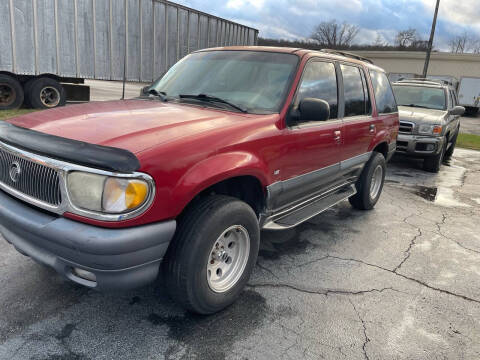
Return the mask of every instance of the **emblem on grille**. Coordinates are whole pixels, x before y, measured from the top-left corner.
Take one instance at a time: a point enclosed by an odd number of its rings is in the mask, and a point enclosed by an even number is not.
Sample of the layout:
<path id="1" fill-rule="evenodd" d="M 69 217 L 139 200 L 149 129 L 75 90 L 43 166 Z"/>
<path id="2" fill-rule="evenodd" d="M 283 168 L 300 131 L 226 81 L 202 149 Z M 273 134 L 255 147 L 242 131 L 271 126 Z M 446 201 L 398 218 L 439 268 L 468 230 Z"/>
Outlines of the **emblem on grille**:
<path id="1" fill-rule="evenodd" d="M 18 162 L 13 162 L 10 166 L 9 173 L 11 179 L 15 184 L 19 179 L 21 174 L 21 170 L 20 165 Z"/>

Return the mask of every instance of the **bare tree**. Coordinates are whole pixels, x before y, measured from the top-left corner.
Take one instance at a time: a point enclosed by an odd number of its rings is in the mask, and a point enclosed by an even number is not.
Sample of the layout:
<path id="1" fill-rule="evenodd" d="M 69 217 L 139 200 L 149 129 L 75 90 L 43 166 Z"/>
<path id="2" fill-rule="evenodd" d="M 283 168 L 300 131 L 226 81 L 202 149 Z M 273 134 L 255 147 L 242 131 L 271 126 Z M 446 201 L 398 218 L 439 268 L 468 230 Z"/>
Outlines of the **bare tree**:
<path id="1" fill-rule="evenodd" d="M 466 52 L 467 50 L 468 45 L 469 41 L 469 36 L 467 32 L 462 33 L 464 34 L 453 36 L 448 42 L 448 44 L 450 48 L 450 52 L 453 53 L 460 54 Z"/>
<path id="2" fill-rule="evenodd" d="M 480 39 L 476 39 L 473 44 L 472 47 L 472 52 L 475 54 L 480 54 Z"/>
<path id="3" fill-rule="evenodd" d="M 480 54 L 480 38 L 472 36 L 470 36 L 469 39 L 467 47 L 467 51 L 476 54 Z"/>
<path id="4" fill-rule="evenodd" d="M 314 31 L 311 35 L 311 38 L 317 42 L 318 44 L 332 48 L 343 47 L 347 47 L 351 45 L 354 39 L 357 35 L 359 31 L 359 27 L 345 22 L 340 24 L 335 20 L 331 20 L 322 22 L 315 27 Z"/>
<path id="5" fill-rule="evenodd" d="M 384 38 L 379 34 L 378 33 L 375 41 L 373 45 L 373 46 L 377 47 L 381 47 L 388 46 L 388 42 L 384 41 Z"/>
<path id="6" fill-rule="evenodd" d="M 413 28 L 410 28 L 405 30 L 399 31 L 398 32 L 395 38 L 395 45 L 402 48 L 413 46 L 419 39 L 418 38 L 417 30 Z"/>

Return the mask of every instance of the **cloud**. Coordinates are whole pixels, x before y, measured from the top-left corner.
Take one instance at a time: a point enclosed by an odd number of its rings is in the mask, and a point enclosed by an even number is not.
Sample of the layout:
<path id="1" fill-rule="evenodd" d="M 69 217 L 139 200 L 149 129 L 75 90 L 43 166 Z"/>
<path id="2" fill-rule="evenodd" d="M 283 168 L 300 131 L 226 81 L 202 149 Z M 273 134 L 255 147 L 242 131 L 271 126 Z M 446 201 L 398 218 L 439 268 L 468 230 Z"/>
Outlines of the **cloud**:
<path id="1" fill-rule="evenodd" d="M 264 0 L 229 0 L 226 5 L 227 8 L 238 10 L 244 7 L 249 7 L 251 6 L 257 9 L 258 9 L 262 8 L 265 2 Z"/>
<path id="2" fill-rule="evenodd" d="M 444 21 L 447 21 L 460 27 L 473 27 L 476 31 L 480 31 L 480 5 L 478 0 L 442 0 L 440 4 L 439 13 L 439 18 Z M 435 6 L 435 2 L 430 0 L 422 0 L 422 2 L 427 11 L 433 14 Z"/>
<path id="3" fill-rule="evenodd" d="M 411 27 L 416 28 L 423 39 L 428 39 L 434 10 L 434 0 L 344 0 L 340 1 L 322 0 L 178 0 L 179 3 L 256 28 L 260 31 L 259 37 L 267 37 L 289 39 L 305 39 L 309 37 L 315 26 L 322 21 L 327 21 L 333 19 L 354 24 L 361 28 L 355 42 L 360 43 L 373 43 L 379 35 L 391 43 L 397 31 Z M 441 0 L 435 45 L 444 50 L 449 37 L 465 30 L 476 33 L 480 36 L 480 11 L 479 0 Z"/>

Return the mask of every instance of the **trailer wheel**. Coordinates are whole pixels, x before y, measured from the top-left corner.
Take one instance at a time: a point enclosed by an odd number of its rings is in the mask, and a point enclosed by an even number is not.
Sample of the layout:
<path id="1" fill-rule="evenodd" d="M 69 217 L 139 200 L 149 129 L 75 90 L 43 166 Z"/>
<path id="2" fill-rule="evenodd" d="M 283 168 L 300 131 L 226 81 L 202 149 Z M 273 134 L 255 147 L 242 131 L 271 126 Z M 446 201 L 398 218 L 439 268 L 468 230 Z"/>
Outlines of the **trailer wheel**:
<path id="1" fill-rule="evenodd" d="M 24 99 L 24 92 L 20 82 L 13 77 L 4 74 L 0 74 L 0 110 L 4 110 L 13 109 L 19 108 L 23 103 Z"/>
<path id="2" fill-rule="evenodd" d="M 27 96 L 27 102 L 31 107 L 41 109 L 46 109 L 65 105 L 66 101 L 66 93 L 62 85 L 57 81 L 51 78 L 41 77 L 29 81 L 25 87 L 28 91 Z"/>

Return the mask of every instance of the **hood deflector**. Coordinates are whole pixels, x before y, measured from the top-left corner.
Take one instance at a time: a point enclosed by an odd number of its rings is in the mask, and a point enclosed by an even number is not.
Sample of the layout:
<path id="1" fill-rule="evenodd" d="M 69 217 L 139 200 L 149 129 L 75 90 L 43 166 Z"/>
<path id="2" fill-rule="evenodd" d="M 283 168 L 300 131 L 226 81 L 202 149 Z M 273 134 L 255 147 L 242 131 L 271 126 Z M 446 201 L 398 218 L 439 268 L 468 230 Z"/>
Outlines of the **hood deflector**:
<path id="1" fill-rule="evenodd" d="M 33 130 L 16 126 L 7 122 L 0 122 L 0 141 L 12 146 L 41 155 L 76 164 L 108 171 L 126 173 L 131 173 L 140 169 L 140 163 L 138 159 L 132 152 L 123 149 L 92 144 L 80 141 L 47 134 Z"/>

